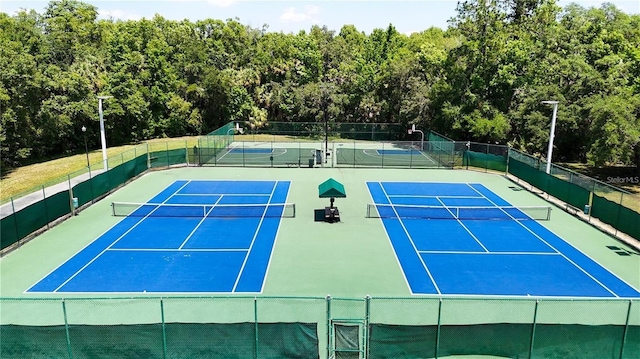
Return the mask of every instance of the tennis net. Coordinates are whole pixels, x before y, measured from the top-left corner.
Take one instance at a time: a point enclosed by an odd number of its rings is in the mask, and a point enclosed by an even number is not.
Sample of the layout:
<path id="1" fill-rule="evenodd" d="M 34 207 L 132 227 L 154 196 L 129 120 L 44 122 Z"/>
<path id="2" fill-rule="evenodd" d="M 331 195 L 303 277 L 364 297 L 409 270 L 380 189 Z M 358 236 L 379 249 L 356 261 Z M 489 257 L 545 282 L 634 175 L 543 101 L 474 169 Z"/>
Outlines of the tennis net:
<path id="1" fill-rule="evenodd" d="M 270 204 L 219 204 L 215 205 L 211 204 L 160 204 L 144 203 L 112 202 L 112 210 L 113 216 L 144 217 L 192 217 L 201 218 L 205 217 L 210 218 L 226 217 L 230 218 L 251 217 L 259 217 L 294 218 L 296 212 L 294 203 Z"/>
<path id="2" fill-rule="evenodd" d="M 525 206 L 521 207 L 509 206 L 495 206 L 491 207 L 473 206 L 454 206 L 450 207 L 434 206 L 404 205 L 382 204 L 367 204 L 366 218 L 398 218 L 441 219 L 474 220 L 550 220 L 551 212 L 551 207 L 547 206 Z"/>

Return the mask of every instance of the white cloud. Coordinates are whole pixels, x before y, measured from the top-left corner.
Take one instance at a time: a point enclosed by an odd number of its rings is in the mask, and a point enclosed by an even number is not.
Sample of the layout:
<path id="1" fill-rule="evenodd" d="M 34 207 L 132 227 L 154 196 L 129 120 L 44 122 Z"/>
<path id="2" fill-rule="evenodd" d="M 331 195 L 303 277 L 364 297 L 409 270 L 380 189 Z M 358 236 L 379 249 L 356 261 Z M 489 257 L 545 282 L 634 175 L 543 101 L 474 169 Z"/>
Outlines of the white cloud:
<path id="1" fill-rule="evenodd" d="M 320 8 L 316 6 L 311 5 L 307 5 L 299 13 L 295 7 L 286 8 L 282 15 L 280 16 L 280 20 L 284 22 L 298 22 L 309 21 L 313 23 L 317 23 L 319 22 L 316 15 L 320 13 Z"/>
<path id="2" fill-rule="evenodd" d="M 133 13 L 117 9 L 113 10 L 103 10 L 99 9 L 98 12 L 99 17 L 104 18 L 110 18 L 122 20 L 140 20 L 143 16 Z"/>

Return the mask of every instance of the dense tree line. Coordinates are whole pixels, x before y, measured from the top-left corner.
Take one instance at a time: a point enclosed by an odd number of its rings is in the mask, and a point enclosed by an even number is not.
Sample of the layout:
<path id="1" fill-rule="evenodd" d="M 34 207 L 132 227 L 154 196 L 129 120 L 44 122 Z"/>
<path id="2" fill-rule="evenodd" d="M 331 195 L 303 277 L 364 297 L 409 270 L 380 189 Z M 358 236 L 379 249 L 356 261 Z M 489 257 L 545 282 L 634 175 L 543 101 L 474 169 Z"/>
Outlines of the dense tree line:
<path id="1" fill-rule="evenodd" d="M 640 16 L 625 14 L 609 4 L 587 9 L 574 4 L 562 9 L 552 0 L 470 0 L 458 2 L 457 13 L 447 30 L 432 28 L 409 36 L 399 33 L 393 25 L 366 34 L 347 24 L 337 32 L 319 26 L 294 34 L 267 32 L 267 27 L 253 28 L 236 20 L 170 21 L 160 16 L 136 21 L 98 20 L 95 6 L 72 0 L 51 2 L 43 14 L 24 11 L 12 16 L 0 12 L 0 131 L 2 167 L 15 166 L 29 159 L 82 151 L 84 145 L 81 127 L 86 125 L 92 148 L 98 145 L 97 94 L 114 95 L 105 105 L 110 146 L 153 138 L 204 134 L 230 121 L 242 121 L 255 128 L 273 121 L 322 121 L 326 110 L 331 121 L 415 124 L 461 140 L 508 144 L 531 153 L 546 153 L 551 107 L 540 104 L 542 100 L 560 100 L 555 154 L 559 160 L 586 161 L 596 164 L 640 164 Z"/>

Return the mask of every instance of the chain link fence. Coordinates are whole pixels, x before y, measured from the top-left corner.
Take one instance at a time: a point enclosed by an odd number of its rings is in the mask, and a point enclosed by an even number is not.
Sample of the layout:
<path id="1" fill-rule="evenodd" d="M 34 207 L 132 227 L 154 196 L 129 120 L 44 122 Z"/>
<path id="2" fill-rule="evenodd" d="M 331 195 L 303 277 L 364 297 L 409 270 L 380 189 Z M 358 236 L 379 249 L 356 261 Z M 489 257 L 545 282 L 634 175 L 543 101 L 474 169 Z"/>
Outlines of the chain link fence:
<path id="1" fill-rule="evenodd" d="M 37 187 L 6 199 L 0 207 L 0 250 L 15 247 L 59 221 L 64 219 L 100 199 L 139 175 L 152 168 L 168 168 L 174 166 L 183 166 L 188 163 L 186 141 L 168 141 L 164 143 L 143 144 L 109 158 L 104 162 L 95 163 L 56 179 L 47 182 Z"/>
<path id="2" fill-rule="evenodd" d="M 546 162 L 529 155 L 513 149 L 508 149 L 508 173 L 555 197 L 573 207 L 575 211 L 581 211 L 589 215 L 589 222 L 592 217 L 612 226 L 615 231 L 614 235 L 618 235 L 618 230 L 640 241 L 640 196 L 635 195 L 587 176 L 580 174 L 557 165 L 552 164 L 548 175 L 546 171 Z"/>
<path id="3" fill-rule="evenodd" d="M 320 297 L 231 297 L 49 298 L 1 298 L 0 354 L 5 358 L 55 357 L 60 358 L 202 358 L 206 357 L 271 358 L 388 358 L 445 357 L 453 355 L 482 355 L 516 358 L 610 358 L 629 359 L 640 357 L 640 300 L 615 299 L 473 298 L 387 297 L 344 298 Z"/>

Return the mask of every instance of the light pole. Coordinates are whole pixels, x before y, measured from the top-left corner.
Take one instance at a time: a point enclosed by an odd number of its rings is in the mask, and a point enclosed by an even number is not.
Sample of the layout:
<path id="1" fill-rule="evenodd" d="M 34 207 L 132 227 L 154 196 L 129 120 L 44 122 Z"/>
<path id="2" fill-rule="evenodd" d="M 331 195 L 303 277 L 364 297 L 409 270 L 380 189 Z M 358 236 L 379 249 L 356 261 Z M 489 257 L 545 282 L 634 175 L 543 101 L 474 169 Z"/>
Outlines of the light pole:
<path id="1" fill-rule="evenodd" d="M 84 138 L 85 150 L 86 155 L 87 167 L 91 168 L 90 167 L 90 163 L 89 161 L 88 150 L 86 133 L 87 128 L 84 126 L 82 126 L 81 130 L 82 130 Z"/>
<path id="2" fill-rule="evenodd" d="M 104 170 L 107 171 L 108 169 L 107 159 L 106 144 L 106 140 L 104 124 L 103 115 L 102 104 L 103 100 L 114 97 L 112 96 L 98 96 L 99 102 L 99 107 L 98 105 L 99 113 L 100 125 L 101 139 L 102 153 Z"/>
<path id="3" fill-rule="evenodd" d="M 408 134 L 410 135 L 414 132 L 417 132 L 421 134 L 421 143 L 420 150 L 423 151 L 424 149 L 423 145 L 424 139 L 424 135 L 423 131 L 416 129 L 416 128 L 415 124 L 413 124 L 411 129 L 408 130 Z"/>
<path id="4" fill-rule="evenodd" d="M 558 101 L 542 101 L 541 103 L 545 104 L 549 104 L 553 105 L 553 112 L 549 140 L 547 156 L 546 173 L 550 174 L 553 147 L 555 127 L 556 123 L 556 117 L 557 113 Z"/>

